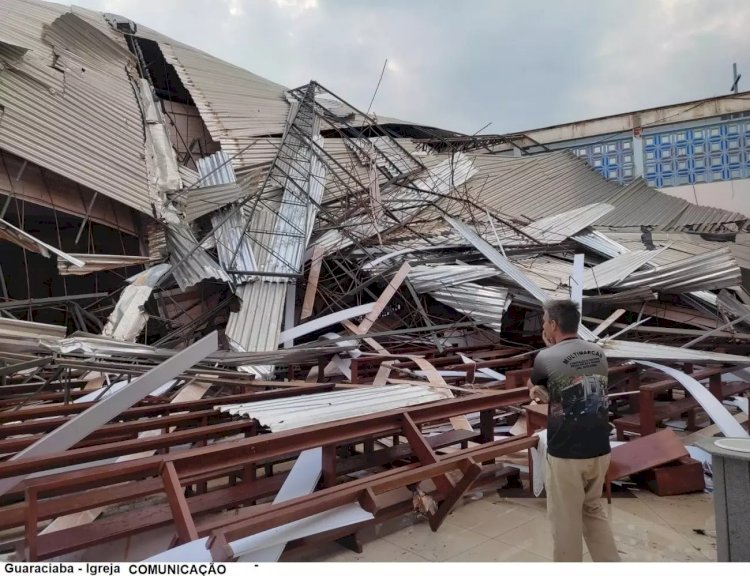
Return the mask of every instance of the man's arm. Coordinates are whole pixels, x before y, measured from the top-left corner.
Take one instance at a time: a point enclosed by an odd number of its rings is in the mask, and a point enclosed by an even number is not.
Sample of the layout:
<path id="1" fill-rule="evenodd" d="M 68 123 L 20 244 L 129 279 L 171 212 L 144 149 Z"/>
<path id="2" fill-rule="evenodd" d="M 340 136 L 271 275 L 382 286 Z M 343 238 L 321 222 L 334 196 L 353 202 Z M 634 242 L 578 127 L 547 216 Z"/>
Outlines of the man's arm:
<path id="1" fill-rule="evenodd" d="M 535 358 L 531 374 L 527 384 L 530 390 L 529 394 L 531 399 L 541 403 L 548 403 L 549 401 L 547 386 L 548 375 L 544 361 L 540 352 Z"/>

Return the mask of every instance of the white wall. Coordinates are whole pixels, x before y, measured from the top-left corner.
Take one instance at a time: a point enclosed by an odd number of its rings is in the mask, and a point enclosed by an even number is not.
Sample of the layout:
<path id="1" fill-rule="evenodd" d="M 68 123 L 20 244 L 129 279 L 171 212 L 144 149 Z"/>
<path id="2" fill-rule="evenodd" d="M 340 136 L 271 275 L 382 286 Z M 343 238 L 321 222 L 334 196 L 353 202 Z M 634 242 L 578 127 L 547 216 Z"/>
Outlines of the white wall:
<path id="1" fill-rule="evenodd" d="M 681 198 L 695 204 L 723 209 L 738 212 L 750 217 L 750 179 L 733 180 L 673 187 L 668 187 L 660 189 L 664 193 Z"/>

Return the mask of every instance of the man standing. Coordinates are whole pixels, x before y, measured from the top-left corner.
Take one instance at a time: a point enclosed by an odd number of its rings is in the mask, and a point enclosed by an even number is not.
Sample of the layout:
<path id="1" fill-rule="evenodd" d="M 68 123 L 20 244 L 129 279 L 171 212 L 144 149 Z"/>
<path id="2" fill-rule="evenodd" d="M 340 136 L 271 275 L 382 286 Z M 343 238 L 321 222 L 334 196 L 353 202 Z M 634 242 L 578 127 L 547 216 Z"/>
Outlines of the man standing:
<path id="1" fill-rule="evenodd" d="M 569 300 L 551 300 L 544 305 L 543 338 L 548 348 L 540 351 L 535 360 L 531 376 L 532 396 L 549 400 L 547 436 L 547 467 L 545 476 L 548 516 L 551 520 L 555 561 L 582 561 L 582 538 L 584 538 L 593 561 L 620 561 L 606 512 L 601 502 L 603 484 L 610 460 L 609 428 L 607 388 L 608 366 L 604 352 L 598 345 L 579 339 L 577 335 L 580 317 L 577 305 Z"/>

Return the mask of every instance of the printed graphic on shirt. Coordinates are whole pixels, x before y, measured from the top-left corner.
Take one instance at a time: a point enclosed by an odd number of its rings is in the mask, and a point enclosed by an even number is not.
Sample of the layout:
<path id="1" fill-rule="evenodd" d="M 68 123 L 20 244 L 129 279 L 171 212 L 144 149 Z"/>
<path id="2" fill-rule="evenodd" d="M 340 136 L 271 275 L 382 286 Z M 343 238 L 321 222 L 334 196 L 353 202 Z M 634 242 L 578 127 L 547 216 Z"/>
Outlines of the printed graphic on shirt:
<path id="1" fill-rule="evenodd" d="M 606 418 L 609 405 L 607 395 L 607 377 L 599 374 L 578 376 L 563 376 L 551 377 L 548 381 L 548 388 L 550 392 L 550 403 L 549 417 L 550 423 L 559 418 L 568 418 L 575 420 L 582 416 L 602 414 Z"/>
<path id="2" fill-rule="evenodd" d="M 576 339 L 571 339 L 544 350 L 537 355 L 532 374 L 532 383 L 547 387 L 549 398 L 548 427 L 548 454 L 561 458 L 593 458 L 609 452 L 608 375 L 607 361 L 602 349 L 595 344 Z"/>

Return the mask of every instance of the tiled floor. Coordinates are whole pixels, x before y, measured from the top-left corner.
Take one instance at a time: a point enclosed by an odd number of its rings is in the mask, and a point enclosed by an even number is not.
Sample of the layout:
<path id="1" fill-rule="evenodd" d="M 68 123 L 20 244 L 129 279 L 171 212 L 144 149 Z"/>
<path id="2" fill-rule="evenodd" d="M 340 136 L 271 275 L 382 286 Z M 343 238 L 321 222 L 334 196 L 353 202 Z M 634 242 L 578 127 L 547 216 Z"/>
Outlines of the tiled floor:
<path id="1" fill-rule="evenodd" d="M 333 543 L 315 552 L 294 556 L 289 560 L 390 562 L 395 561 L 481 561 L 518 562 L 550 561 L 552 556 L 551 536 L 546 516 L 544 499 L 522 498 L 503 498 L 495 493 L 467 503 L 453 511 L 438 532 L 433 534 L 425 520 L 412 524 L 413 519 L 403 518 L 386 523 L 363 535 L 364 549 L 362 554 L 357 554 Z M 642 490 L 634 498 L 615 498 L 609 509 L 616 539 L 623 561 L 716 561 L 716 548 L 712 497 L 708 493 L 673 497 L 659 497 Z M 591 561 L 587 551 L 583 560 Z"/>

